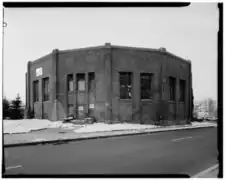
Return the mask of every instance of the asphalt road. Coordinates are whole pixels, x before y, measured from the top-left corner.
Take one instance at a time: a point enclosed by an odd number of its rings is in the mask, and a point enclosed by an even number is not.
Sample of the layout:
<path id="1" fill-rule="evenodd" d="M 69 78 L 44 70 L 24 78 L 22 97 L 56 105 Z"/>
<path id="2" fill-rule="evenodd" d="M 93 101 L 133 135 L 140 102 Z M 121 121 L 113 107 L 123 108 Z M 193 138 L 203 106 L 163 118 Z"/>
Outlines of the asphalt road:
<path id="1" fill-rule="evenodd" d="M 19 147 L 5 148 L 5 160 L 6 174 L 39 174 L 43 175 L 52 174 L 58 175 L 73 174 L 184 174 L 182 173 L 192 176 L 204 170 L 217 163 L 218 150 L 217 149 L 217 128 L 205 128 L 199 129 L 165 132 L 146 135 L 141 135 L 118 137 L 104 139 L 88 140 L 73 142 L 65 144 L 51 145 L 52 144 L 44 145 L 29 146 Z"/>

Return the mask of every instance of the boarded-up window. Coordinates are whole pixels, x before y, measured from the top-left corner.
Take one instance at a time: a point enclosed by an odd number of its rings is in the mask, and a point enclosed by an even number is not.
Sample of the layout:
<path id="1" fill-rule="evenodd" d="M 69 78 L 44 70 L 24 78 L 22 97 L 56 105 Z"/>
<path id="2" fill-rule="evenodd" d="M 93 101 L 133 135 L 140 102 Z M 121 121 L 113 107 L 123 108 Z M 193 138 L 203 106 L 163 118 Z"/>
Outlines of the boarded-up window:
<path id="1" fill-rule="evenodd" d="M 77 85 L 78 91 L 85 91 L 85 73 L 78 73 L 77 76 Z"/>
<path id="2" fill-rule="evenodd" d="M 47 77 L 48 78 L 43 78 L 43 101 L 48 101 L 49 99 L 49 78 Z"/>
<path id="3" fill-rule="evenodd" d="M 180 80 L 180 102 L 185 102 L 185 95 L 186 85 L 186 81 L 184 80 Z"/>
<path id="4" fill-rule="evenodd" d="M 171 101 L 175 101 L 176 99 L 176 78 L 174 77 L 169 77 L 169 84 L 170 92 L 169 90 L 170 95 L 170 99 Z"/>
<path id="5" fill-rule="evenodd" d="M 33 81 L 33 100 L 34 102 L 38 102 L 39 100 L 39 81 L 37 80 L 35 81 Z"/>
<path id="6" fill-rule="evenodd" d="M 74 88 L 73 79 L 73 74 L 69 74 L 67 77 L 67 89 L 69 92 L 73 92 Z"/>
<path id="7" fill-rule="evenodd" d="M 151 99 L 152 97 L 152 80 L 153 74 L 149 73 L 141 73 L 140 76 L 140 93 L 141 99 Z"/>
<path id="8" fill-rule="evenodd" d="M 132 97 L 132 72 L 122 72 L 118 73 L 120 74 L 120 99 L 131 99 Z"/>

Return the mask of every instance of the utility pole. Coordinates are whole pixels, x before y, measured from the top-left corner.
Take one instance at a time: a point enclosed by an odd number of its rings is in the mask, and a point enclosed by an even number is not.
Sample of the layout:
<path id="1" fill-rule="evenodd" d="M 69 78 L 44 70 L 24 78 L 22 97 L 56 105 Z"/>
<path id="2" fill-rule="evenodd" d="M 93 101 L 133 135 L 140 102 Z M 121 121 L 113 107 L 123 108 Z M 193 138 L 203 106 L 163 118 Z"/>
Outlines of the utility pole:
<path id="1" fill-rule="evenodd" d="M 3 27 L 2 32 L 2 68 L 3 72 L 2 70 L 2 76 L 4 73 L 4 65 L 3 67 L 4 59 L 4 28 L 7 27 L 7 23 L 5 22 L 4 21 L 4 7 L 3 10 L 3 20 L 2 29 Z M 6 170 L 5 167 L 4 157 L 3 159 L 3 166 L 2 171 L 3 169 L 3 174 L 4 174 Z M 2 122 L 2 133 L 3 131 L 3 120 Z M 2 80 L 3 82 L 1 83 L 4 83 L 4 81 L 3 77 Z M 2 93 L 3 91 L 3 85 L 2 87 Z M 4 154 L 4 149 L 3 151 L 3 156 Z"/>
<path id="2" fill-rule="evenodd" d="M 4 73 L 4 30 L 6 26 L 7 28 L 7 24 L 4 20 L 4 7 L 3 10 L 3 20 L 2 29 L 3 27 L 2 32 L 2 69 L 3 71 L 2 76 Z M 3 82 L 1 83 L 4 83 L 4 78 L 3 80 L 2 78 Z M 3 89 L 2 90 L 3 92 Z"/>

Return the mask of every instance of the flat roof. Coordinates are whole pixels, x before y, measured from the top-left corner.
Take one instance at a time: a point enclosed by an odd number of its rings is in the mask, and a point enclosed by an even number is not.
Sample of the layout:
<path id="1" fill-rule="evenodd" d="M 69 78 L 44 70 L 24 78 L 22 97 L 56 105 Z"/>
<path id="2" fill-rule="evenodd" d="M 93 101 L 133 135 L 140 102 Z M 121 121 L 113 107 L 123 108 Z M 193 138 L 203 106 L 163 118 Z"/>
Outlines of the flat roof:
<path id="1" fill-rule="evenodd" d="M 104 48 L 114 48 L 130 50 L 144 51 L 151 52 L 158 52 L 167 54 L 176 58 L 182 61 L 187 63 L 191 63 L 191 61 L 178 56 L 174 54 L 167 51 L 166 48 L 161 47 L 157 49 L 151 48 L 137 47 L 129 46 L 113 45 L 109 43 L 105 43 L 105 45 L 99 46 L 88 47 L 82 48 L 73 49 L 65 50 L 59 50 L 60 54 L 62 51 L 62 53 L 77 51 L 83 51 L 99 49 Z"/>
<path id="2" fill-rule="evenodd" d="M 101 49 L 106 48 L 124 49 L 129 50 L 143 51 L 150 52 L 156 52 L 166 54 L 176 58 L 177 59 L 189 64 L 192 62 L 189 60 L 187 60 L 176 55 L 167 51 L 166 49 L 162 47 L 158 49 L 151 48 L 135 47 L 129 46 L 125 46 L 113 45 L 109 43 L 105 43 L 105 45 L 89 47 L 79 48 L 74 49 L 60 50 L 56 49 L 60 52 L 58 53 L 64 53 L 76 51 L 85 51 Z M 45 57 L 51 54 L 52 53 L 50 53 L 46 55 L 37 59 L 37 60 L 32 61 L 32 63 L 35 63 L 42 60 Z M 53 51 L 56 50 L 55 48 Z"/>

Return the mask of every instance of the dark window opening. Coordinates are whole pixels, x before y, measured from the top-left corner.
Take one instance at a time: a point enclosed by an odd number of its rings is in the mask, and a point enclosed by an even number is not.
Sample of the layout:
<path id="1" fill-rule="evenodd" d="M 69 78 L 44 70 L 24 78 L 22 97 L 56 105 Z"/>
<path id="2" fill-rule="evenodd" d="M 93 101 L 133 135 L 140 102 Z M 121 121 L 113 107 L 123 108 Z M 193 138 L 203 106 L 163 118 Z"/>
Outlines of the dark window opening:
<path id="1" fill-rule="evenodd" d="M 131 99 L 132 97 L 132 73 L 130 72 L 120 72 L 120 99 Z"/>
<path id="2" fill-rule="evenodd" d="M 169 81 L 170 93 L 170 99 L 171 101 L 175 101 L 176 99 L 176 78 L 172 77 L 169 77 Z"/>
<path id="3" fill-rule="evenodd" d="M 39 81 L 37 80 L 33 82 L 33 100 L 34 102 L 38 102 L 39 100 Z"/>
<path id="4" fill-rule="evenodd" d="M 73 79 L 73 74 L 69 74 L 67 77 L 67 89 L 69 92 L 73 92 L 74 88 Z"/>
<path id="5" fill-rule="evenodd" d="M 95 73 L 94 72 L 90 72 L 89 74 L 88 72 L 88 89 L 89 91 L 93 91 L 95 87 Z"/>
<path id="6" fill-rule="evenodd" d="M 85 91 L 85 73 L 78 73 L 77 76 L 77 90 L 80 91 Z"/>
<path id="7" fill-rule="evenodd" d="M 43 101 L 48 101 L 49 99 L 49 78 L 47 77 L 48 78 L 43 78 Z"/>
<path id="8" fill-rule="evenodd" d="M 186 85 L 186 81 L 184 80 L 180 80 L 180 102 L 185 102 L 185 95 Z"/>
<path id="9" fill-rule="evenodd" d="M 140 91 L 141 99 L 151 99 L 152 97 L 152 80 L 153 74 L 149 73 L 141 73 L 140 76 Z"/>

